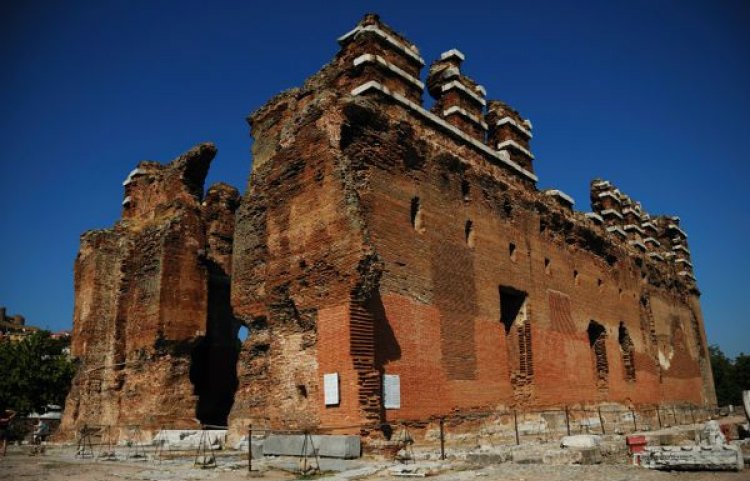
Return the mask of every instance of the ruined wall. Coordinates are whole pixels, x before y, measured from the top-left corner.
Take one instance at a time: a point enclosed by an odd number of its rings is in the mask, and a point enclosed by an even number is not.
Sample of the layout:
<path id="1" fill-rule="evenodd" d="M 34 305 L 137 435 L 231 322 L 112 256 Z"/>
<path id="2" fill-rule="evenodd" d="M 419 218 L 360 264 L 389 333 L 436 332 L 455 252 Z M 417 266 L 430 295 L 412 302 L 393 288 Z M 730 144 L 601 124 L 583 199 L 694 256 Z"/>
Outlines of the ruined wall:
<path id="1" fill-rule="evenodd" d="M 599 197 L 610 185 L 597 179 L 592 185 L 592 214 L 573 211 L 573 199 L 558 190 L 537 191 L 531 150 L 532 124 L 504 102 L 486 99 L 486 90 L 461 72 L 464 54 L 450 49 L 430 66 L 425 87 L 436 100 L 430 111 L 423 108 L 422 60 L 416 47 L 370 14 L 339 40 L 342 48 L 333 61 L 300 87 L 280 94 L 249 118 L 254 138 L 253 171 L 237 217 L 231 301 L 236 313 L 252 330 L 239 358 L 240 389 L 229 420 L 236 429 L 264 416 L 276 422 L 334 426 L 406 418 L 417 419 L 458 410 L 579 404 L 616 403 L 631 405 L 672 402 L 711 403 L 715 402 L 698 297 L 684 235 L 676 218 L 652 218 L 620 191 Z M 384 409 L 383 375 L 400 376 L 400 408 Z M 338 372 L 340 404 L 324 405 L 323 375 Z"/>
<path id="2" fill-rule="evenodd" d="M 332 62 L 299 87 L 276 96 L 248 118 L 254 138 L 252 173 L 242 200 L 234 188 L 219 183 L 204 193 L 204 180 L 216 148 L 204 143 L 167 165 L 142 161 L 126 180 L 122 219 L 112 228 L 83 234 L 75 269 L 76 299 L 72 350 L 82 363 L 67 402 L 63 430 L 86 423 L 175 427 L 229 422 L 235 435 L 243 432 L 248 424 L 269 422 L 276 427 L 351 426 L 477 410 L 613 403 L 627 405 L 687 402 L 712 405 L 715 401 L 699 299 L 685 233 L 675 216 L 653 216 L 607 181 L 596 179 L 591 184 L 592 213 L 575 212 L 573 199 L 557 189 L 537 190 L 532 149 L 532 123 L 504 101 L 488 99 L 484 88 L 462 72 L 464 54 L 452 48 L 430 65 L 422 82 L 423 61 L 416 46 L 369 14 L 353 30 L 339 38 L 341 49 Z M 251 334 L 238 350 L 238 323 L 246 324 Z M 435 100 L 429 110 L 422 106 L 425 89 Z"/>
<path id="3" fill-rule="evenodd" d="M 238 204 L 238 193 L 234 188 L 222 184 L 211 186 L 204 200 L 203 183 L 216 150 L 212 144 L 200 144 L 167 165 L 142 161 L 126 180 L 122 217 L 113 228 L 87 232 L 81 238 L 81 246 L 75 265 L 75 300 L 72 353 L 79 361 L 79 368 L 66 404 L 62 430 L 69 433 L 81 425 L 139 425 L 148 430 L 163 426 L 194 426 L 196 417 L 214 421 L 222 416 L 213 408 L 197 409 L 201 403 L 215 405 L 212 392 L 234 390 L 232 375 L 236 358 L 236 323 L 231 313 L 228 295 L 234 212 Z M 215 367 L 227 370 L 227 375 L 217 374 L 211 382 L 206 370 Z M 231 392 L 228 399 L 222 399 L 225 420 L 231 403 Z M 206 360 L 195 361 L 203 345 Z"/>
<path id="4" fill-rule="evenodd" d="M 356 413 L 357 386 L 349 341 L 351 300 L 369 276 L 371 254 L 355 193 L 350 184 L 351 168 L 337 150 L 337 142 L 328 141 L 340 130 L 340 116 L 333 96 L 322 95 L 314 99 L 308 88 L 284 93 L 251 118 L 253 134 L 262 140 L 254 144 L 254 169 L 237 216 L 232 287 L 232 303 L 236 315 L 250 326 L 251 334 L 244 346 L 238 370 L 240 384 L 232 414 L 233 423 L 244 425 L 254 417 L 266 417 L 301 424 L 317 424 L 328 417 L 321 408 L 322 398 L 319 372 L 336 371 L 349 373 L 341 408 L 346 408 L 351 402 Z M 338 422 L 349 423 L 360 420 L 344 414 L 336 417 Z"/>

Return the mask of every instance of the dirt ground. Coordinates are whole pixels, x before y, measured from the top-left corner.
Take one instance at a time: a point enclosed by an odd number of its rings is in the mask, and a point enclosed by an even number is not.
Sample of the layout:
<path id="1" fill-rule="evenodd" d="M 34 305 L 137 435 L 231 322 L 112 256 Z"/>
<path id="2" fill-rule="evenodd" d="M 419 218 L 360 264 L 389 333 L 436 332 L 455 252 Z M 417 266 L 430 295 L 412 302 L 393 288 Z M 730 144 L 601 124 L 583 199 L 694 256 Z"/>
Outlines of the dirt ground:
<path id="1" fill-rule="evenodd" d="M 108 461 L 78 460 L 72 454 L 47 454 L 39 456 L 31 456 L 17 448 L 5 457 L 0 457 L 0 480 L 5 481 L 37 480 L 42 481 L 120 481 L 124 480 L 155 481 L 208 480 L 218 479 L 225 481 L 247 480 L 248 476 L 246 464 L 237 463 L 233 466 L 228 463 L 223 467 L 208 469 L 193 468 L 193 459 L 184 459 L 177 462 L 158 463 L 151 461 Z M 276 480 L 284 480 L 295 479 L 294 475 L 279 470 L 265 472 L 261 479 Z"/>
<path id="2" fill-rule="evenodd" d="M 38 456 L 29 456 L 26 448 L 16 447 L 9 451 L 7 456 L 0 459 L 0 481 L 36 480 L 45 481 L 120 481 L 124 480 L 155 481 L 212 480 L 232 481 L 252 479 L 283 480 L 300 479 L 295 474 L 261 462 L 262 474 L 248 475 L 246 462 L 239 456 L 219 458 L 217 468 L 203 469 L 193 467 L 193 459 L 188 457 L 164 462 L 125 460 L 112 462 L 76 459 L 72 452 L 56 452 Z M 440 473 L 429 477 L 437 481 L 459 481 L 476 480 L 499 481 L 600 481 L 665 481 L 678 479 L 688 481 L 750 481 L 750 470 L 738 472 L 661 472 L 625 465 L 566 466 L 504 464 L 484 467 L 453 463 L 443 466 Z M 320 479 L 341 481 L 358 480 L 368 481 L 405 479 L 391 475 L 388 469 L 394 464 L 374 461 L 356 461 L 349 464 L 339 462 L 335 467 L 342 472 L 327 471 Z M 288 469 L 293 469 L 294 461 L 287 461 Z"/>

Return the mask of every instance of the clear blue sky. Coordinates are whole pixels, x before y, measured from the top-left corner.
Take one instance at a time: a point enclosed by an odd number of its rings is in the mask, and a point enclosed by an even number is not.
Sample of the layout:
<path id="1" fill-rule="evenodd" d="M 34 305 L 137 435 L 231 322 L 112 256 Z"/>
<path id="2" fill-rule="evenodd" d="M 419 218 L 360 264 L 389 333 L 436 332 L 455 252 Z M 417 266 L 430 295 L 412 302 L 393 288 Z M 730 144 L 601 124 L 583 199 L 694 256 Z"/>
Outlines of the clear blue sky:
<path id="1" fill-rule="evenodd" d="M 532 120 L 539 187 L 557 187 L 576 197 L 579 209 L 588 209 L 588 180 L 596 175 L 610 179 L 653 213 L 678 213 L 689 236 L 710 343 L 718 343 L 729 355 L 750 351 L 750 327 L 748 309 L 750 264 L 748 203 L 750 114 L 750 5 L 746 0 L 665 1 L 649 0 L 569 2 L 551 1 L 305 2 L 5 1 L 0 14 L 0 144 L 1 240 L 0 251 L 0 304 L 25 315 L 30 323 L 57 330 L 72 326 L 73 264 L 82 231 L 110 226 L 119 218 L 123 178 L 142 159 L 168 161 L 197 142 L 212 140 L 220 149 L 208 181 L 227 181 L 244 190 L 250 166 L 250 139 L 244 118 L 274 94 L 297 85 L 331 59 L 337 50 L 336 37 L 350 29 L 366 11 L 377 11 L 385 21 L 417 44 L 428 63 L 443 51 L 456 46 L 467 55 L 464 71 L 487 87 L 489 97 L 506 100 Z"/>

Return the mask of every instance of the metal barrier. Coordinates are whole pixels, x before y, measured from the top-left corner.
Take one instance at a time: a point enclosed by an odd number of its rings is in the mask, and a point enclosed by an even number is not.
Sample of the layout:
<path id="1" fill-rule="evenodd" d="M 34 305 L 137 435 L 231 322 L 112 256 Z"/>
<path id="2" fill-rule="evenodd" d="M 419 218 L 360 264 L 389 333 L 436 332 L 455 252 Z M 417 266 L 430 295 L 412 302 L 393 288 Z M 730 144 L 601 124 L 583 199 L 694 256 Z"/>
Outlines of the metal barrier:
<path id="1" fill-rule="evenodd" d="M 384 423 L 338 426 L 299 427 L 291 420 L 280 421 L 281 426 L 273 428 L 268 418 L 254 418 L 247 428 L 247 473 L 258 471 L 253 465 L 253 439 L 274 434 L 295 434 L 303 436 L 298 474 L 307 475 L 320 473 L 319 446 L 315 446 L 314 435 L 346 431 L 377 433 L 374 438 L 376 447 L 395 461 L 405 463 L 415 461 L 414 448 L 438 449 L 440 459 L 446 459 L 451 450 L 469 450 L 484 446 L 497 447 L 549 441 L 566 435 L 579 434 L 627 434 L 701 422 L 719 414 L 717 409 L 686 405 L 631 408 L 601 407 L 569 407 L 546 409 L 487 411 L 474 411 L 434 417 L 422 420 L 401 420 Z M 126 448 L 124 459 L 149 460 L 160 462 L 166 459 L 193 457 L 193 467 L 204 468 L 217 468 L 217 450 L 209 432 L 216 429 L 227 429 L 226 426 L 203 425 L 195 431 L 200 431 L 199 440 L 195 448 L 174 448 L 167 438 L 160 439 L 158 433 L 149 444 L 144 442 L 141 426 L 94 426 L 84 425 L 76 434 L 76 457 L 95 461 L 117 459 L 116 448 Z M 166 433 L 170 426 L 162 426 L 159 433 Z M 116 432 L 124 438 L 118 443 Z"/>

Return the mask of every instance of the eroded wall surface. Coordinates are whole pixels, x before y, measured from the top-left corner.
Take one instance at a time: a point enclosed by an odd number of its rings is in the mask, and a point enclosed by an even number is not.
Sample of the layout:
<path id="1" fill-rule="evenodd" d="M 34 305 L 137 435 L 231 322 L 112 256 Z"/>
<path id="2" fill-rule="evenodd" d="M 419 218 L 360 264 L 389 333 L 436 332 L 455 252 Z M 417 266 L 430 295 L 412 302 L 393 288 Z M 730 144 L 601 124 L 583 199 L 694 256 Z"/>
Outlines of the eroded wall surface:
<path id="1" fill-rule="evenodd" d="M 140 426 L 142 430 L 153 430 L 162 426 L 179 427 L 195 426 L 199 417 L 205 423 L 226 419 L 236 382 L 232 377 L 237 357 L 236 335 L 237 327 L 229 303 L 229 283 L 234 216 L 239 198 L 236 189 L 224 184 L 216 184 L 204 195 L 204 180 L 217 149 L 211 144 L 200 144 L 165 166 L 156 162 L 141 162 L 125 181 L 122 217 L 112 228 L 87 232 L 81 236 L 81 247 L 75 263 L 75 301 L 72 355 L 78 359 L 79 368 L 66 404 L 62 431 L 70 433 L 84 425 Z"/>

